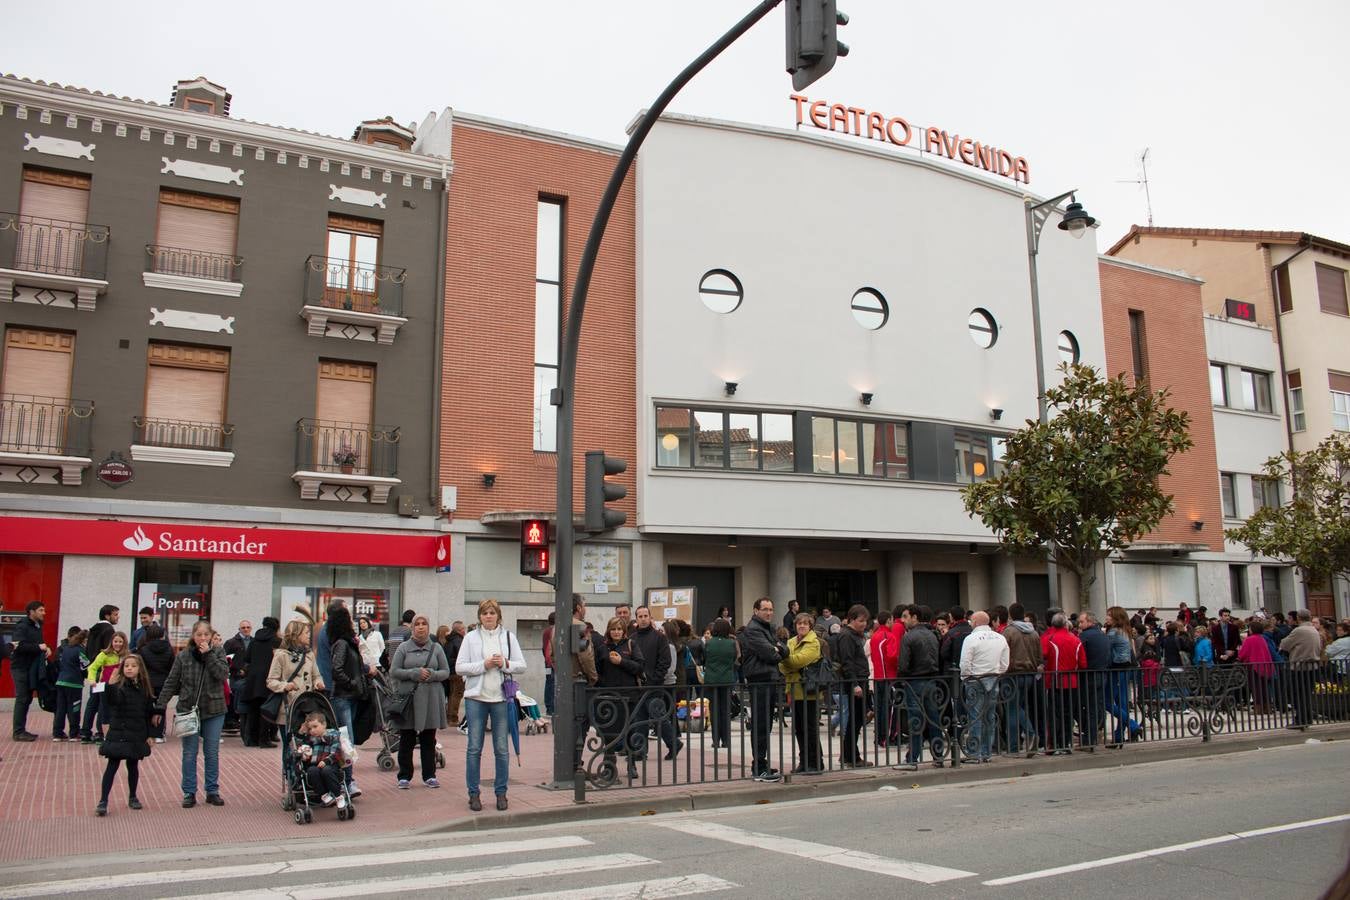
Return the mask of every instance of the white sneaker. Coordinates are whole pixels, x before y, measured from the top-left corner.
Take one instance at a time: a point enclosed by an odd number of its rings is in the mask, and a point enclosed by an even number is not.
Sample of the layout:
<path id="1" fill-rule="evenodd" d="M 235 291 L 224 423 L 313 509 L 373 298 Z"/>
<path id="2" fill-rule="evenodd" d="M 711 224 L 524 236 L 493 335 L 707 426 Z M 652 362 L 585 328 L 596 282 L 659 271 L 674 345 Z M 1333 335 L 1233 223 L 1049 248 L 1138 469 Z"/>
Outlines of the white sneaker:
<path id="1" fill-rule="evenodd" d="M 334 805 L 335 799 L 331 793 L 326 793 L 320 798 L 322 806 L 327 807 Z"/>
<path id="2" fill-rule="evenodd" d="M 348 793 L 353 799 L 361 796 L 362 792 L 354 780 L 348 785 Z"/>
<path id="3" fill-rule="evenodd" d="M 339 796 L 336 801 L 337 809 L 342 810 L 346 809 L 348 805 L 347 801 L 345 797 Z"/>
<path id="4" fill-rule="evenodd" d="M 161 737 L 158 737 L 154 739 L 156 744 L 161 744 L 165 743 L 165 738 Z"/>

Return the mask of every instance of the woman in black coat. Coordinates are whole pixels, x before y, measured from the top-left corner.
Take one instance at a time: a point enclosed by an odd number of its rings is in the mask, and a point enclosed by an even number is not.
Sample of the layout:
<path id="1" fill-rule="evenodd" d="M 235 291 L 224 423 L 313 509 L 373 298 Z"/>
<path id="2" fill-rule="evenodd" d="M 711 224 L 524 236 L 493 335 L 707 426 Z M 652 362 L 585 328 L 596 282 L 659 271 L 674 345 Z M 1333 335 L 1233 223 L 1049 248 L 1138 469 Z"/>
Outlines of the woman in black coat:
<path id="1" fill-rule="evenodd" d="M 275 726 L 262 720 L 260 711 L 262 704 L 272 695 L 266 684 L 274 653 L 281 645 L 279 636 L 280 626 L 278 619 L 268 616 L 263 619 L 262 627 L 255 632 L 248 653 L 248 673 L 244 682 L 243 700 L 248 704 L 242 736 L 244 746 L 274 747 Z"/>
<path id="2" fill-rule="evenodd" d="M 608 697 L 597 698 L 593 711 L 593 724 L 603 739 L 605 748 L 604 759 L 606 768 L 614 769 L 616 751 L 628 755 L 628 779 L 637 779 L 636 760 L 645 758 L 648 722 L 633 722 L 634 711 L 640 698 L 639 679 L 644 671 L 644 657 L 635 642 L 627 636 L 624 621 L 616 617 L 609 621 L 603 642 L 596 648 L 595 659 L 599 688 L 618 688 Z"/>
<path id="3" fill-rule="evenodd" d="M 142 658 L 154 695 L 158 696 L 172 668 L 175 654 L 172 645 L 164 636 L 164 628 L 155 622 L 147 626 L 137 654 Z M 159 744 L 164 740 L 164 721 L 161 717 L 158 723 L 152 727 L 151 735 Z"/>
<path id="4" fill-rule="evenodd" d="M 119 763 L 125 762 L 127 769 L 130 808 L 137 811 L 143 807 L 137 797 L 139 777 L 139 761 L 150 754 L 152 745 L 151 730 L 153 723 L 161 720 L 161 711 L 155 707 L 148 676 L 141 658 L 133 653 L 123 658 L 104 691 L 102 706 L 109 718 L 110 726 L 99 753 L 107 759 L 96 816 L 106 816 L 108 799 Z"/>

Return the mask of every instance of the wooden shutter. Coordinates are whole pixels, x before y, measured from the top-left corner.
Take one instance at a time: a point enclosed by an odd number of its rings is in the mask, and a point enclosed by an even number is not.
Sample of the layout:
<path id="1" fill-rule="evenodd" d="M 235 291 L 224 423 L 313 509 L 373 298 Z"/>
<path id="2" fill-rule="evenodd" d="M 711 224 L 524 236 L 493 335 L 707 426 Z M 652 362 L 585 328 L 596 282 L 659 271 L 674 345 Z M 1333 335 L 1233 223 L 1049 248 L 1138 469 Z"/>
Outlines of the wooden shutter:
<path id="1" fill-rule="evenodd" d="M 88 176 L 25 168 L 20 207 L 21 220 L 19 224 L 15 254 L 15 268 L 27 271 L 38 271 L 77 276 L 81 275 L 90 181 Z"/>
<path id="2" fill-rule="evenodd" d="M 320 366 L 316 418 L 320 421 L 315 444 L 315 461 L 317 466 L 329 468 L 336 464 L 332 452 L 345 446 L 356 452 L 357 458 L 352 471 L 357 474 L 369 474 L 371 448 L 370 435 L 375 367 L 368 364 L 321 360 Z"/>
<path id="3" fill-rule="evenodd" d="M 223 425 L 226 406 L 228 375 L 229 351 L 222 348 L 194 347 L 152 344 L 150 348 L 144 414 L 146 418 Z"/>
<path id="4" fill-rule="evenodd" d="M 233 256 L 236 249 L 236 237 L 239 202 L 231 198 L 210 197 L 175 191 L 162 190 L 160 194 L 159 218 L 156 241 L 159 246 L 194 250 L 224 256 Z"/>
<path id="5" fill-rule="evenodd" d="M 1330 390 L 1335 392 L 1346 393 L 1350 393 L 1350 375 L 1333 372 L 1328 372 Z"/>
<path id="6" fill-rule="evenodd" d="M 24 216 L 74 223 L 82 226 L 86 223 L 91 180 L 86 176 L 69 175 L 41 170 L 25 169 L 19 213 Z"/>
<path id="7" fill-rule="evenodd" d="M 1317 263 L 1316 274 L 1320 307 L 1323 312 L 1344 315 L 1350 314 L 1347 304 L 1346 274 L 1345 270 Z"/>
<path id="8" fill-rule="evenodd" d="M 0 389 L 4 394 L 51 398 L 64 402 L 68 401 L 69 397 L 74 338 L 73 334 L 16 328 L 10 328 L 6 332 L 3 378 Z"/>

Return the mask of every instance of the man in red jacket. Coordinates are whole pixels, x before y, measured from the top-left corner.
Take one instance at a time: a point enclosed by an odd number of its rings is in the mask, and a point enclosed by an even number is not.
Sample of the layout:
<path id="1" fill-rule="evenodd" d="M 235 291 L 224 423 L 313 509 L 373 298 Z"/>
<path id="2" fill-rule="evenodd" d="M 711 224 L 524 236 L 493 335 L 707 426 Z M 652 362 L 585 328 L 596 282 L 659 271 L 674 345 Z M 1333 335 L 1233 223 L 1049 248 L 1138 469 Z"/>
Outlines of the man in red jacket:
<path id="1" fill-rule="evenodd" d="M 1078 704 L 1079 677 L 1077 672 L 1087 667 L 1086 653 L 1079 638 L 1069 631 L 1067 617 L 1061 612 L 1053 616 L 1041 642 L 1044 661 L 1050 729 L 1050 744 L 1047 755 L 1065 755 L 1071 752 L 1074 713 Z"/>
<path id="2" fill-rule="evenodd" d="M 898 718 L 893 724 L 891 712 L 894 699 L 893 681 L 897 676 L 899 641 L 891 626 L 892 614 L 883 608 L 878 612 L 869 645 L 869 651 L 875 688 L 874 696 L 875 708 L 875 740 L 878 747 L 897 741 Z"/>

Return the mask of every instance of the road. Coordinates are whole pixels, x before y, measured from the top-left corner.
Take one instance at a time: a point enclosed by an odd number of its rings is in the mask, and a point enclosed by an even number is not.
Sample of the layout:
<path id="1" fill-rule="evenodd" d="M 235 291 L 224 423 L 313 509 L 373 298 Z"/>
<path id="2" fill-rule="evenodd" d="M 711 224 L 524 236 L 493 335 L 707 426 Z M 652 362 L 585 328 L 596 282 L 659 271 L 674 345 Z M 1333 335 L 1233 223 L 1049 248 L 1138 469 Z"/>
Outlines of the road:
<path id="1" fill-rule="evenodd" d="M 198 896 L 235 900 L 369 896 L 602 900 L 706 895 L 711 898 L 837 897 L 841 900 L 895 896 L 1036 898 L 1219 896 L 1289 900 L 1318 897 L 1350 855 L 1350 742 L 1327 742 L 1203 758 L 1046 775 L 700 812 L 438 836 L 361 839 L 356 820 L 349 840 L 320 842 L 300 840 L 274 850 L 219 848 L 82 858 L 77 868 L 56 873 L 33 865 L 0 869 L 0 898 L 80 894 L 108 900 Z"/>

